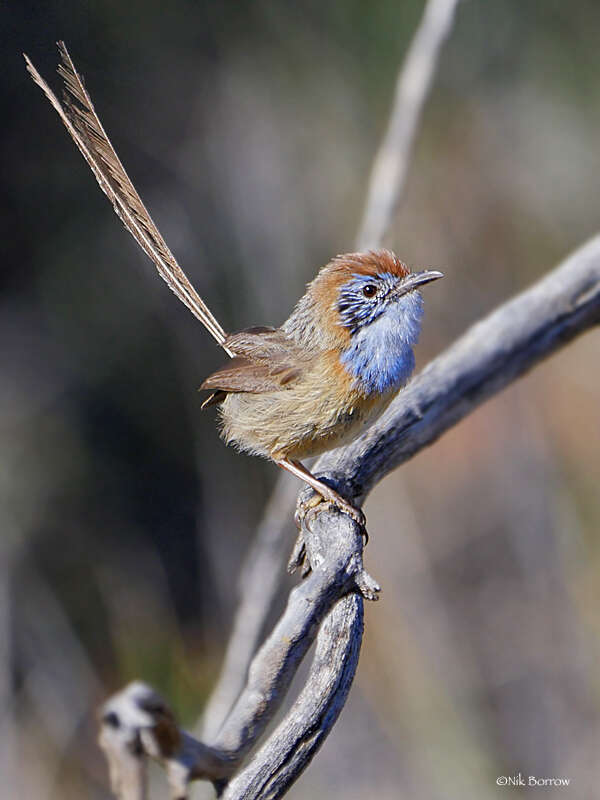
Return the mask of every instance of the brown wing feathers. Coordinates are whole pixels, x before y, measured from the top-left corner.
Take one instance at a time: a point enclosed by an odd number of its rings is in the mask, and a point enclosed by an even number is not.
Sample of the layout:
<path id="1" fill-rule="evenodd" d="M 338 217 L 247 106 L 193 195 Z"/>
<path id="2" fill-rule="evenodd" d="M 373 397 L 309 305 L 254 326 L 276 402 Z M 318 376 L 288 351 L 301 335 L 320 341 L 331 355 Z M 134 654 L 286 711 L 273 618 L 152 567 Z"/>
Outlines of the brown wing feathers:
<path id="1" fill-rule="evenodd" d="M 271 328 L 250 328 L 228 336 L 224 344 L 236 355 L 232 360 L 207 378 L 199 389 L 217 390 L 203 403 L 203 407 L 223 401 L 226 392 L 239 392 L 260 393 L 280 390 L 298 378 L 301 372 L 302 356 L 293 342 L 282 330 Z"/>
<path id="2" fill-rule="evenodd" d="M 272 374 L 269 364 L 264 361 L 253 360 L 242 356 L 234 356 L 231 361 L 205 379 L 199 389 L 217 389 L 229 392 L 247 392 L 258 393 L 275 390 L 281 388 L 276 376 Z"/>
<path id="3" fill-rule="evenodd" d="M 61 59 L 58 71 L 64 82 L 64 107 L 25 54 L 27 68 L 36 84 L 40 87 L 58 114 L 93 173 L 102 191 L 106 194 L 126 228 L 157 267 L 159 273 L 176 295 L 204 325 L 214 338 L 232 356 L 232 352 L 225 343 L 226 335 L 223 329 L 193 287 L 174 257 L 150 216 L 117 155 L 97 115 L 93 104 L 63 42 L 58 42 Z"/>

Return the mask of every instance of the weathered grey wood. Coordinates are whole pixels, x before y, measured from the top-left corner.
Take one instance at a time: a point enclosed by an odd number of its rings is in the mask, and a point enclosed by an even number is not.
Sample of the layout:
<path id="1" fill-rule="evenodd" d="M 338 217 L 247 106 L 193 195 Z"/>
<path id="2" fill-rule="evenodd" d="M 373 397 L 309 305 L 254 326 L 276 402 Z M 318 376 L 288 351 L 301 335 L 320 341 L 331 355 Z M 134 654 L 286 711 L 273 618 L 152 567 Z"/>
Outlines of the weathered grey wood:
<path id="1" fill-rule="evenodd" d="M 363 630 L 363 599 L 355 593 L 338 601 L 322 625 L 318 638 L 316 652 L 308 678 L 301 693 L 282 723 L 278 726 L 268 741 L 255 755 L 249 765 L 233 778 L 223 796 L 224 800 L 271 798 L 281 797 L 307 766 L 334 724 L 345 703 L 357 666 Z"/>
<path id="2" fill-rule="evenodd" d="M 168 774 L 172 797 L 184 798 L 189 781 L 201 778 L 209 779 L 221 790 L 260 737 L 280 706 L 301 661 L 315 639 L 324 619 L 339 600 L 359 588 L 368 596 L 375 597 L 379 587 L 362 569 L 362 532 L 350 518 L 334 510 L 319 515 L 311 529 L 306 531 L 306 546 L 312 569 L 311 575 L 291 592 L 283 615 L 253 660 L 245 687 L 217 736 L 211 742 L 201 742 L 178 728 L 173 715 L 165 702 L 152 688 L 137 682 L 108 700 L 103 709 L 100 741 L 109 759 L 113 789 L 122 797 L 144 797 L 144 761 L 147 755 L 161 762 Z M 337 607 L 322 628 L 314 662 L 305 688 L 275 734 L 270 737 L 265 747 L 227 788 L 227 797 L 262 797 L 271 767 L 275 770 L 272 786 L 280 793 L 300 774 L 330 729 L 344 704 L 357 664 L 362 632 L 362 597 L 353 594 L 351 599 Z"/>
<path id="3" fill-rule="evenodd" d="M 257 740 L 278 709 L 301 661 L 317 635 L 321 623 L 338 599 L 358 586 L 368 585 L 375 593 L 378 588 L 362 569 L 362 537 L 358 526 L 347 516 L 334 511 L 329 511 L 318 516 L 311 528 L 305 531 L 306 549 L 312 568 L 310 576 L 291 591 L 285 611 L 252 662 L 245 687 L 211 746 L 244 757 Z M 300 713 L 296 721 L 300 728 L 305 721 Z M 338 663 L 336 667 L 342 671 L 344 664 Z"/>

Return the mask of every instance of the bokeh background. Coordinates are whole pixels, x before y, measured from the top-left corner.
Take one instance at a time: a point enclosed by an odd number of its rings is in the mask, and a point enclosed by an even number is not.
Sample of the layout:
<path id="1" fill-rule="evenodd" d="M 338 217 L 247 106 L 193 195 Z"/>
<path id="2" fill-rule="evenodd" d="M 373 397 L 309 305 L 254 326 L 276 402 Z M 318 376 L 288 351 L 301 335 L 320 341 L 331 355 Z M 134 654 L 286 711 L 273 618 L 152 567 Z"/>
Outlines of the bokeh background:
<path id="1" fill-rule="evenodd" d="M 11 1 L 0 6 L 2 143 L 0 371 L 0 796 L 8 798 L 108 798 L 106 769 L 95 742 L 94 710 L 102 699 L 135 676 L 148 680 L 167 695 L 187 725 L 193 724 L 216 678 L 236 603 L 238 572 L 276 474 L 274 466 L 236 454 L 218 441 L 212 411 L 201 413 L 195 387 L 222 358 L 209 336 L 169 291 L 120 225 L 51 108 L 25 73 L 22 51 L 51 79 L 57 59 L 54 40 L 65 38 L 123 162 L 183 267 L 226 329 L 283 322 L 306 282 L 331 255 L 352 248 L 363 206 L 370 165 L 387 120 L 398 65 L 422 12 L 422 0 L 205 2 Z M 592 331 L 498 396 L 377 487 L 367 502 L 370 534 L 366 565 L 384 586 L 382 601 L 367 608 L 365 641 L 352 696 L 333 733 L 289 797 L 451 799 L 521 796 L 495 785 L 500 774 L 571 778 L 570 789 L 544 790 L 544 797 L 598 797 L 600 728 L 600 492 L 600 334 Z M 387 242 L 412 266 L 443 268 L 447 278 L 428 293 L 425 327 L 417 357 L 421 367 L 476 319 L 541 276 L 600 227 L 600 6 L 593 0 L 468 0 L 461 4 L 424 116 L 402 205 Z"/>

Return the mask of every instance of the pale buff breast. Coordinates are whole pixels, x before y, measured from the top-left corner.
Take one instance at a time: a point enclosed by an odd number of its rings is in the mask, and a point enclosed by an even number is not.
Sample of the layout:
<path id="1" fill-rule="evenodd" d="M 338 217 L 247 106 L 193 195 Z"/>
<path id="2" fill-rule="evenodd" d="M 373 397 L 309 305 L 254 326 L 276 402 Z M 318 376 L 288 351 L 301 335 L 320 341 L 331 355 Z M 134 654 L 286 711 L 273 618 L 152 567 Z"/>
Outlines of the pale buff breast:
<path id="1" fill-rule="evenodd" d="M 317 455 L 351 441 L 387 407 L 395 392 L 367 396 L 352 388 L 350 376 L 339 365 L 339 361 L 325 357 L 317 368 L 306 371 L 296 383 L 279 391 L 258 394 L 248 393 L 229 393 L 220 407 L 222 434 L 226 441 L 235 445 L 243 451 L 277 460 L 283 458 L 300 459 Z"/>

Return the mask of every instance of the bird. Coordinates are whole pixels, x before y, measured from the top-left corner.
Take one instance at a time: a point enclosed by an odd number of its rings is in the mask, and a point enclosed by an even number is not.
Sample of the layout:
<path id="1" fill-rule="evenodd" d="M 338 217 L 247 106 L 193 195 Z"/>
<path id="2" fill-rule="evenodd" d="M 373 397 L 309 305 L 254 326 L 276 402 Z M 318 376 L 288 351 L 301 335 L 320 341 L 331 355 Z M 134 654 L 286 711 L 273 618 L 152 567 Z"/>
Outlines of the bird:
<path id="1" fill-rule="evenodd" d="M 228 363 L 205 379 L 200 388 L 212 391 L 202 406 L 218 404 L 223 438 L 244 452 L 269 458 L 310 485 L 317 493 L 362 524 L 362 516 L 344 498 L 309 472 L 300 462 L 352 441 L 383 412 L 400 388 L 406 383 L 416 365 L 413 350 L 419 336 L 424 303 L 419 287 L 442 276 L 435 270 L 411 272 L 393 252 L 382 250 L 336 255 L 315 277 L 287 320 L 279 328 L 255 327 L 229 335 L 224 343 L 235 355 Z"/>
<path id="2" fill-rule="evenodd" d="M 395 395 L 407 382 L 415 367 L 414 348 L 418 340 L 423 314 L 421 287 L 444 276 L 440 271 L 429 269 L 413 272 L 390 250 L 380 249 L 337 255 L 318 272 L 286 321 L 279 327 L 253 327 L 228 335 L 184 274 L 148 212 L 108 138 L 84 84 L 63 42 L 58 43 L 61 61 L 57 70 L 64 83 L 64 104 L 60 103 L 25 53 L 28 72 L 52 104 L 122 222 L 154 264 L 173 292 L 197 317 L 229 357 L 229 361 L 206 378 L 199 389 L 210 391 L 201 407 L 217 406 L 222 438 L 242 452 L 267 458 L 308 484 L 316 493 L 306 506 L 315 509 L 323 501 L 349 516 L 363 528 L 365 523 L 363 512 L 313 473 L 301 462 L 352 441 L 385 410 Z"/>

